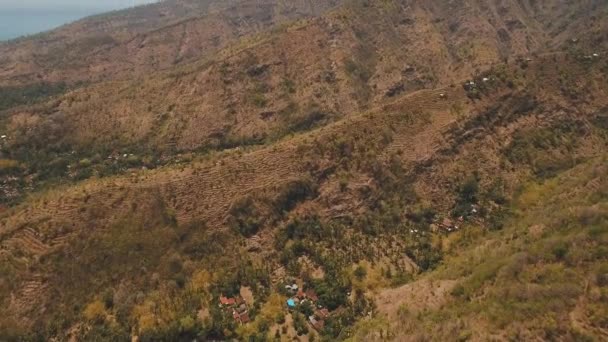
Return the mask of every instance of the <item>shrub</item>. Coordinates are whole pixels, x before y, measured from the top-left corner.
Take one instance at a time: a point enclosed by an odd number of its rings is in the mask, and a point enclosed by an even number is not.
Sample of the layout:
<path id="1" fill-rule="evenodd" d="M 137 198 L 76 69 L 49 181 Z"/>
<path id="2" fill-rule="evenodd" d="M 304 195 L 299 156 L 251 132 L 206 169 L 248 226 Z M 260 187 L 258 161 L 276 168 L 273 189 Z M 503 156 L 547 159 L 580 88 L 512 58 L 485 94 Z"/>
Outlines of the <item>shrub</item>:
<path id="1" fill-rule="evenodd" d="M 465 216 L 468 214 L 473 204 L 477 203 L 478 199 L 479 185 L 479 181 L 477 175 L 471 175 L 465 180 L 463 184 L 459 187 L 457 200 L 453 210 L 453 217 Z"/>
<path id="2" fill-rule="evenodd" d="M 287 128 L 288 132 L 297 132 L 306 131 L 318 126 L 328 119 L 329 115 L 321 109 L 318 105 L 313 103 L 308 106 L 300 115 L 294 116 L 290 116 L 287 124 Z"/>
<path id="3" fill-rule="evenodd" d="M 0 175 L 12 174 L 20 170 L 21 166 L 19 162 L 15 160 L 7 159 L 0 159 Z"/>
<path id="4" fill-rule="evenodd" d="M 285 226 L 285 234 L 288 239 L 296 239 L 298 240 L 309 239 L 313 241 L 320 241 L 323 236 L 323 229 L 320 221 L 318 216 L 309 216 L 311 217 L 299 218 L 295 218 L 291 221 Z"/>
<path id="5" fill-rule="evenodd" d="M 293 319 L 294 329 L 295 329 L 298 336 L 301 336 L 307 334 L 309 332 L 305 316 L 298 312 L 294 312 L 293 317 L 294 321 Z"/>
<path id="6" fill-rule="evenodd" d="M 305 178 L 292 181 L 283 186 L 280 190 L 279 194 L 276 199 L 274 205 L 279 214 L 292 210 L 299 202 L 316 196 L 317 192 L 317 185 L 309 178 Z"/>
<path id="7" fill-rule="evenodd" d="M 43 82 L 44 83 L 33 84 L 17 87 L 0 87 L 0 111 L 9 108 L 20 105 L 35 103 L 47 97 L 63 93 L 68 90 L 68 87 L 63 83 L 52 84 Z"/>
<path id="8" fill-rule="evenodd" d="M 452 296 L 457 297 L 463 297 L 465 294 L 465 289 L 463 285 L 462 284 L 458 284 L 452 289 L 451 294 Z"/>
<path id="9" fill-rule="evenodd" d="M 92 164 L 91 160 L 87 158 L 80 160 L 78 164 L 79 167 L 84 168 L 90 167 Z"/>
<path id="10" fill-rule="evenodd" d="M 367 274 L 367 270 L 362 265 L 358 265 L 354 272 L 354 276 L 360 281 L 361 281 L 365 278 Z"/>
<path id="11" fill-rule="evenodd" d="M 372 75 L 370 70 L 362 64 L 358 63 L 351 59 L 347 59 L 345 63 L 345 68 L 347 73 L 353 78 L 360 81 L 365 82 L 369 81 Z"/>
<path id="12" fill-rule="evenodd" d="M 258 107 L 264 107 L 266 106 L 268 101 L 264 95 L 265 94 L 258 93 L 256 93 L 251 95 L 249 100 L 255 105 Z"/>
<path id="13" fill-rule="evenodd" d="M 576 160 L 570 152 L 577 145 L 578 137 L 584 135 L 585 126 L 579 122 L 572 119 L 565 119 L 548 127 L 525 130 L 516 133 L 512 142 L 505 150 L 505 154 L 511 163 L 528 165 L 538 178 L 548 178 L 556 176 L 560 172 L 566 170 L 572 167 L 576 164 Z"/>
<path id="14" fill-rule="evenodd" d="M 424 206 L 416 206 L 406 214 L 407 218 L 416 223 L 431 223 L 436 214 L 436 212 L 433 208 Z"/>
<path id="15" fill-rule="evenodd" d="M 231 224 L 239 233 L 246 237 L 249 237 L 256 234 L 262 225 L 263 222 L 259 211 L 254 200 L 251 196 L 246 196 L 236 201 L 231 208 L 229 213 Z"/>
<path id="16" fill-rule="evenodd" d="M 314 312 L 314 306 L 308 301 L 306 301 L 298 307 L 298 310 L 306 317 L 307 317 L 311 316 Z"/>
<path id="17" fill-rule="evenodd" d="M 114 306 L 114 292 L 112 289 L 108 289 L 102 293 L 102 298 L 105 308 L 110 309 Z"/>
<path id="18" fill-rule="evenodd" d="M 293 80 L 286 78 L 282 81 L 281 85 L 284 92 L 288 94 L 292 94 L 296 92 L 295 86 L 295 82 Z"/>
<path id="19" fill-rule="evenodd" d="M 182 333 L 190 333 L 194 331 L 195 329 L 196 323 L 194 319 L 190 316 L 185 316 L 179 320 L 179 328 Z"/>
<path id="20" fill-rule="evenodd" d="M 96 300 L 91 303 L 87 305 L 84 311 L 84 317 L 88 320 L 92 322 L 99 323 L 105 320 L 106 314 L 106 309 L 104 303 L 100 300 Z"/>
<path id="21" fill-rule="evenodd" d="M 340 306 L 347 303 L 348 299 L 346 294 L 348 290 L 347 288 L 340 280 L 336 279 L 330 275 L 326 275 L 326 279 L 322 280 L 317 280 L 313 281 L 313 287 L 319 298 L 319 303 L 325 306 L 330 310 L 334 310 Z"/>
<path id="22" fill-rule="evenodd" d="M 559 260 L 563 260 L 567 254 L 568 252 L 568 245 L 564 242 L 560 242 L 553 246 L 552 248 L 552 252 L 555 257 Z"/>

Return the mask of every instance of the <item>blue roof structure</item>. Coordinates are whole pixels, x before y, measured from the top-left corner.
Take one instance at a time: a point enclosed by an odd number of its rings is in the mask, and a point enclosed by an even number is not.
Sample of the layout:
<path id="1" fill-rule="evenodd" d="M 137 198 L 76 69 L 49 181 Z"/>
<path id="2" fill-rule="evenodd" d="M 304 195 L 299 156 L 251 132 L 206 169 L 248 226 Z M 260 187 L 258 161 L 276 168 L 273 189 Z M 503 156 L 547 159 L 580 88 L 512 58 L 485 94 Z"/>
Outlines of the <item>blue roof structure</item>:
<path id="1" fill-rule="evenodd" d="M 290 307 L 295 307 L 295 303 L 293 299 L 292 300 L 291 298 L 287 300 L 287 305 Z"/>

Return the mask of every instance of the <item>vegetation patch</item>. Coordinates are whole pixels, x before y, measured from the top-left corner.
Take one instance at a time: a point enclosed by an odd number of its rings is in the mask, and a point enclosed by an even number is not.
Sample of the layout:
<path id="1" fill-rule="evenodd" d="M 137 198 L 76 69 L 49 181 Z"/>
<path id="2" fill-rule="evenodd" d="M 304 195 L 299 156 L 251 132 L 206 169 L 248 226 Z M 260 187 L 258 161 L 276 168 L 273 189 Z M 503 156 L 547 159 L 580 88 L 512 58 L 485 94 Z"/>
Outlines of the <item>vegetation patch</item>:
<path id="1" fill-rule="evenodd" d="M 30 105 L 41 101 L 49 97 L 65 93 L 70 87 L 64 83 L 38 83 L 25 86 L 13 87 L 0 87 L 0 111 L 2 111 L 14 107 L 24 105 Z"/>

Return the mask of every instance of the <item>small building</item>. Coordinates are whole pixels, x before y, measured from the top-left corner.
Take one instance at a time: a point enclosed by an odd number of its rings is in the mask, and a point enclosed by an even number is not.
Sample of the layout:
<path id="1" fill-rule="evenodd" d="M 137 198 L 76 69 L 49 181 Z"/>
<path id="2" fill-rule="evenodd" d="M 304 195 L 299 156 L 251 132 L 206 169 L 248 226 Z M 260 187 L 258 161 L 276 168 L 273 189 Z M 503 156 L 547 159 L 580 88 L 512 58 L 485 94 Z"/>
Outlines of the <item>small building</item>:
<path id="1" fill-rule="evenodd" d="M 250 318 L 247 310 L 246 310 L 243 312 L 238 312 L 237 310 L 233 310 L 232 317 L 233 315 L 234 320 L 242 324 L 248 323 L 250 320 Z"/>
<path id="2" fill-rule="evenodd" d="M 459 229 L 459 226 L 455 224 L 454 223 L 453 221 L 448 218 L 444 218 L 440 224 L 439 223 L 439 227 L 445 231 L 450 232 L 455 231 Z"/>
<path id="3" fill-rule="evenodd" d="M 309 316 L 309 321 L 315 330 L 320 331 L 324 328 L 324 320 L 320 319 L 318 319 L 314 316 Z"/>
<path id="4" fill-rule="evenodd" d="M 295 308 L 296 304 L 293 298 L 291 298 L 287 300 L 287 304 L 289 308 Z"/>
<path id="5" fill-rule="evenodd" d="M 298 291 L 296 295 L 297 298 L 302 299 L 306 298 L 306 294 L 301 289 L 299 290 Z"/>
<path id="6" fill-rule="evenodd" d="M 466 81 L 463 85 L 463 87 L 467 92 L 476 89 L 476 83 L 473 81 Z"/>
<path id="7" fill-rule="evenodd" d="M 299 289 L 297 284 L 292 284 L 294 285 L 285 285 L 285 289 L 291 292 L 295 292 Z"/>
<path id="8" fill-rule="evenodd" d="M 308 289 L 305 294 L 307 298 L 314 302 L 316 302 L 318 301 L 318 297 L 315 291 L 311 289 Z"/>
<path id="9" fill-rule="evenodd" d="M 470 210 L 471 215 L 477 215 L 475 214 L 479 213 L 479 206 L 475 204 L 472 204 L 471 207 L 471 212 Z"/>
<path id="10" fill-rule="evenodd" d="M 328 309 L 324 308 L 323 308 L 321 309 L 320 309 L 315 312 L 315 316 L 319 318 L 320 319 L 325 319 L 329 317 L 329 313 Z"/>
<path id="11" fill-rule="evenodd" d="M 231 306 L 236 304 L 236 302 L 235 298 L 229 298 L 222 296 L 220 296 L 220 304 L 224 306 Z"/>
<path id="12" fill-rule="evenodd" d="M 249 312 L 245 312 L 239 315 L 239 319 L 242 325 L 243 324 L 248 323 L 250 320 L 248 313 Z"/>

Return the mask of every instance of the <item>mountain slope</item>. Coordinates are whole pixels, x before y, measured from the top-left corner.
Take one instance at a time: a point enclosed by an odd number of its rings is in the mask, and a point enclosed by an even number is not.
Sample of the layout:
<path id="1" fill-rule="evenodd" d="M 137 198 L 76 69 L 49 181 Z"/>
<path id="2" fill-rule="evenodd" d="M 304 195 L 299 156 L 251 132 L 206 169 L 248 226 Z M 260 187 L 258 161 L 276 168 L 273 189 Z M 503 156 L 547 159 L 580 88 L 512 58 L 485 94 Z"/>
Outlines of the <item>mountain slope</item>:
<path id="1" fill-rule="evenodd" d="M 305 135 L 245 153 L 236 151 L 179 169 L 167 168 L 112 179 L 88 181 L 78 186 L 44 195 L 8 212 L 2 222 L 3 249 L 11 280 L 3 286 L 14 294 L 8 308 L 21 319 L 56 312 L 71 321 L 77 318 L 82 309 L 67 310 L 72 304 L 81 309 L 82 302 L 109 288 L 139 288 L 153 297 L 163 293 L 178 301 L 192 291 L 190 285 L 171 289 L 178 276 L 187 278 L 202 270 L 211 271 L 205 265 L 223 265 L 223 271 L 212 272 L 220 283 L 248 263 L 228 257 L 234 254 L 253 261 L 255 271 L 267 278 L 244 276 L 238 283 L 256 287 L 272 280 L 281 263 L 275 254 L 293 253 L 274 244 L 282 238 L 283 227 L 300 222 L 301 228 L 317 215 L 324 230 L 308 232 L 295 240 L 305 245 L 305 253 L 329 274 L 335 262 L 344 267 L 357 260 L 374 260 L 396 270 L 408 268 L 403 252 L 421 269 L 432 267 L 440 250 L 425 244 L 432 235 L 427 221 L 417 221 L 415 208 L 422 203 L 442 217 L 459 208 L 458 185 L 465 181 L 464 176 L 475 173 L 481 188 L 475 203 L 488 210 L 482 226 L 500 224 L 500 200 L 492 195 L 498 173 L 505 183 L 502 196 L 507 196 L 534 173 L 546 178 L 545 172 L 559 172 L 605 151 L 605 130 L 600 123 L 604 116 L 591 108 L 606 106 L 597 94 L 606 91 L 604 78 L 589 79 L 584 95 L 570 113 L 559 114 L 559 101 L 571 101 L 557 88 L 538 87 L 549 79 L 539 67 L 529 66 L 525 73 L 527 81 L 516 92 L 503 85 L 493 90 L 476 105 L 467 104 L 462 110 L 472 110 L 471 116 L 460 117 L 454 105 L 467 103 L 464 91 L 449 92 L 450 101 L 442 100 L 435 91 L 410 95 L 376 113 L 351 118 Z M 527 153 L 551 154 L 556 160 L 541 165 L 536 159 L 509 160 L 508 138 L 520 131 L 525 139 L 529 122 L 534 120 L 538 127 L 555 127 L 572 120 L 600 124 L 572 144 L 579 158 L 562 166 L 562 144 L 541 146 L 540 153 L 532 144 Z M 602 60 L 588 71 L 574 61 L 567 65 L 574 82 L 583 81 L 606 62 Z M 234 208 L 242 208 L 260 223 L 233 223 Z M 340 239 L 326 237 L 333 246 L 320 242 L 314 234 L 326 234 L 335 229 L 345 231 Z M 373 241 L 374 249 L 357 253 L 348 244 L 366 245 Z M 163 260 L 178 260 L 182 271 L 171 271 Z M 159 317 L 158 330 L 175 320 Z M 198 306 L 191 303 L 177 310 L 185 314 Z M 407 232 L 414 228 L 428 233 L 413 237 Z M 221 241 L 219 251 L 208 241 Z M 110 279 L 106 265 L 115 265 Z M 549 57 L 539 65 L 549 65 L 554 57 Z M 562 139 L 572 139 L 571 133 L 564 131 Z M 492 103 L 500 98 L 503 104 L 496 108 Z M 126 303 L 120 310 L 135 310 Z M 341 189 L 341 179 L 345 179 L 346 191 Z M 418 105 L 428 113 L 415 112 Z M 384 132 L 370 136 L 366 131 Z M 139 322 L 142 333 L 149 330 Z M 262 259 L 266 267 L 256 266 Z M 265 297 L 258 288 L 256 296 Z M 253 233 L 259 240 L 248 239 Z M 27 271 L 19 265 L 30 265 Z M 489 145 L 487 139 L 498 140 Z M 519 165 L 514 172 L 510 165 Z"/>
<path id="2" fill-rule="evenodd" d="M 1 170 L 3 209 L 0 220 L 0 338 L 10 340 L 125 340 L 260 339 L 450 340 L 603 338 L 604 294 L 605 167 L 607 155 L 608 61 L 600 47 L 605 3 L 598 1 L 563 2 L 545 1 L 349 1 L 336 7 L 309 7 L 303 2 L 267 2 L 273 8 L 306 8 L 303 14 L 277 11 L 279 19 L 252 17 L 256 33 L 232 40 L 205 55 L 193 55 L 191 63 L 168 67 L 143 63 L 154 72 L 131 80 L 117 62 L 115 75 L 38 103 L 12 107 L 2 112 Z M 162 8 L 172 13 L 128 28 L 138 37 L 156 28 L 164 34 L 187 6 L 209 11 L 226 8 L 214 3 L 169 2 L 113 15 L 146 18 Z M 322 328 L 306 324 L 313 308 L 303 305 L 288 311 L 286 286 L 295 283 L 318 294 L 317 304 L 331 311 Z M 221 296 L 241 296 L 246 300 L 247 324 L 219 304 Z"/>
<path id="3" fill-rule="evenodd" d="M 357 112 L 383 104 L 395 96 L 426 88 L 456 85 L 472 74 L 509 58 L 541 50 L 544 46 L 558 44 L 545 30 L 551 14 L 560 19 L 565 9 L 591 16 L 604 10 L 606 6 L 592 2 L 577 3 L 569 7 L 549 6 L 552 10 L 511 2 L 502 3 L 420 2 L 369 3 L 352 1 L 319 17 L 288 23 L 270 31 L 251 26 L 252 32 L 263 32 L 235 40 L 228 37 L 225 44 L 209 51 L 197 48 L 193 59 L 205 57 L 201 60 L 134 80 L 101 82 L 66 94 L 40 105 L 15 109 L 5 112 L 2 127 L 9 137 L 6 141 L 7 158 L 19 161 L 34 176 L 40 167 L 32 163 L 29 156 L 39 154 L 36 159 L 59 166 L 51 173 L 68 174 L 67 165 L 82 160 L 102 160 L 126 153 L 135 155 L 134 165 L 150 167 L 165 164 L 175 153 L 221 149 L 270 142 L 288 134 L 320 126 Z M 276 17 L 268 19 L 268 26 L 280 21 L 287 8 L 307 8 L 303 13 L 321 13 L 331 6 L 310 8 L 299 2 L 277 4 Z M 235 14 L 258 22 L 257 16 L 249 13 L 259 7 L 236 6 L 241 12 Z M 125 58 L 107 60 L 121 77 L 128 75 L 119 65 Z M 577 42 L 573 48 L 574 54 L 585 53 L 584 42 Z M 168 35 L 175 26 L 162 26 L 157 32 Z M 147 68 L 165 68 L 146 63 L 140 74 Z M 205 30 L 193 43 L 211 34 Z M 152 49 L 147 52 L 157 57 L 164 54 Z M 536 18 L 536 11 L 542 11 L 547 17 Z M 268 7 L 260 6 L 260 13 L 268 13 Z M 65 64 L 72 70 L 78 70 L 73 64 Z M 285 12 L 298 16 L 299 11 Z M 101 173 L 113 172 L 104 167 Z M 176 39 L 162 40 L 173 44 Z M 229 5 L 225 11 L 235 11 Z M 96 59 L 101 53 L 92 52 Z M 82 76 L 91 72 L 77 72 Z M 218 27 L 221 32 L 232 32 Z"/>
<path id="4" fill-rule="evenodd" d="M 380 313 L 376 319 L 360 323 L 355 332 L 356 340 L 381 340 L 383 334 L 397 340 L 494 340 L 604 340 L 608 334 L 605 323 L 606 263 L 604 244 L 606 237 L 606 161 L 604 156 L 584 163 L 558 177 L 545 182 L 526 186 L 513 205 L 514 217 L 508 220 L 504 229 L 497 232 L 488 232 L 473 224 L 448 239 L 444 264 L 423 278 L 405 286 L 381 292 L 377 301 Z"/>
<path id="5" fill-rule="evenodd" d="M 85 19 L 33 38 L 26 38 L 0 45 L 0 76 L 3 86 L 21 86 L 41 82 L 53 83 L 64 82 L 69 84 L 110 79 L 127 79 L 208 56 L 236 38 L 259 32 L 287 21 L 315 16 L 333 6 L 333 1 L 309 2 L 304 0 L 284 2 L 269 1 L 252 3 L 245 1 L 174 1 L 165 1 L 134 9 L 114 12 Z"/>

